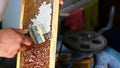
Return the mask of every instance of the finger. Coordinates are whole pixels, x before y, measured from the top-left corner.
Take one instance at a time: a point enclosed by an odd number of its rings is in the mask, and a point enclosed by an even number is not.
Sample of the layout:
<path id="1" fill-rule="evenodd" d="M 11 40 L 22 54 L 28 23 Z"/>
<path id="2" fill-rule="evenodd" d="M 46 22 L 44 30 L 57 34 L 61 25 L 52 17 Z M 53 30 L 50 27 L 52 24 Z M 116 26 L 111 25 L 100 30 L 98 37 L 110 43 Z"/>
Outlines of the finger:
<path id="1" fill-rule="evenodd" d="M 20 51 L 24 51 L 27 50 L 27 46 L 25 44 L 21 44 L 21 46 Z"/>
<path id="2" fill-rule="evenodd" d="M 33 44 L 33 43 L 32 39 L 29 38 L 25 36 L 22 36 L 22 42 L 20 43 L 27 45 L 25 46 L 29 46 Z"/>
<path id="3" fill-rule="evenodd" d="M 15 31 L 19 33 L 24 34 L 28 33 L 29 30 L 27 29 L 22 30 L 24 29 L 14 29 Z"/>

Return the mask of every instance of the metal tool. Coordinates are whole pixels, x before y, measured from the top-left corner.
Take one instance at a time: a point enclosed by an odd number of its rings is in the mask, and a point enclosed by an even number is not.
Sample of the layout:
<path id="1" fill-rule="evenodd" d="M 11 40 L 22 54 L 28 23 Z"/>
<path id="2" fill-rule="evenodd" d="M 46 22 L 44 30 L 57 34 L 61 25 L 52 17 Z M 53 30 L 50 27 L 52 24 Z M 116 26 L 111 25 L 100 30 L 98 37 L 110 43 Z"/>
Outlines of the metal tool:
<path id="1" fill-rule="evenodd" d="M 36 44 L 39 44 L 45 42 L 45 38 L 42 30 L 42 26 L 39 24 L 32 26 L 29 27 L 29 32 L 30 36 Z"/>

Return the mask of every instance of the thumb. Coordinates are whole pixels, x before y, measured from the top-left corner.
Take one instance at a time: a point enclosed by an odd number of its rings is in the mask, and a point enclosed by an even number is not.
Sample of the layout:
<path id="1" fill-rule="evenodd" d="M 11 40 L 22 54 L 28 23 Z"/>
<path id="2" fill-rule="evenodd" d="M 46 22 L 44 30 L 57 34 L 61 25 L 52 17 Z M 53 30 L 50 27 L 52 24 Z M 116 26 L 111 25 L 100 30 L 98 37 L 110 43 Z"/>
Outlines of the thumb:
<path id="1" fill-rule="evenodd" d="M 34 44 L 34 43 L 31 38 L 24 36 L 22 36 L 22 44 L 26 44 L 24 45 L 29 46 L 33 44 Z"/>

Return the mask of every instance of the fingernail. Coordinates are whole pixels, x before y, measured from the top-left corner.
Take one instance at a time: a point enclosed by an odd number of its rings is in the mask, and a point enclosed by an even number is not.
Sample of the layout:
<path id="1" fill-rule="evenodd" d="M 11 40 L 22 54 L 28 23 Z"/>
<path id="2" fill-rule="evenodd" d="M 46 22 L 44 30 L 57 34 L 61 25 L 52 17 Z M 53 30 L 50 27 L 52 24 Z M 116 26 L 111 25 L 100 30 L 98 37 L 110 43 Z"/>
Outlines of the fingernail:
<path id="1" fill-rule="evenodd" d="M 27 45 L 31 45 L 33 43 L 29 41 L 29 42 L 24 43 Z"/>
<path id="2" fill-rule="evenodd" d="M 25 33 L 26 32 L 30 31 L 28 29 L 24 29 Z"/>

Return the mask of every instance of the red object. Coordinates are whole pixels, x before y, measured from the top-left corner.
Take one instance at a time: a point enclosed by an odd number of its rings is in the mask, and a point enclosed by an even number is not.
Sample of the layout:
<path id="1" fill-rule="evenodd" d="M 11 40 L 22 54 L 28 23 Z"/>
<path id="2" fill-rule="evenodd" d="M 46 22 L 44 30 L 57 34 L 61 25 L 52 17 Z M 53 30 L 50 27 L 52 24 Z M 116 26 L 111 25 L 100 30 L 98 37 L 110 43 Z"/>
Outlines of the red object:
<path id="1" fill-rule="evenodd" d="M 65 26 L 67 26 L 71 29 L 69 30 L 76 30 L 84 28 L 83 17 L 83 13 L 81 9 L 77 9 L 75 10 L 70 12 L 68 17 L 67 17 L 65 22 Z"/>

